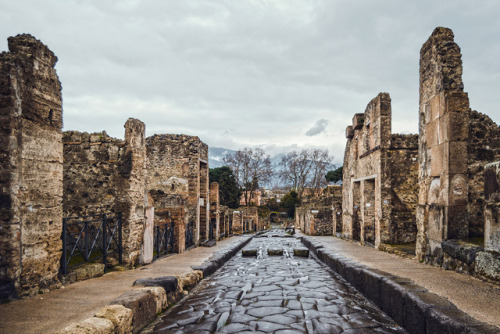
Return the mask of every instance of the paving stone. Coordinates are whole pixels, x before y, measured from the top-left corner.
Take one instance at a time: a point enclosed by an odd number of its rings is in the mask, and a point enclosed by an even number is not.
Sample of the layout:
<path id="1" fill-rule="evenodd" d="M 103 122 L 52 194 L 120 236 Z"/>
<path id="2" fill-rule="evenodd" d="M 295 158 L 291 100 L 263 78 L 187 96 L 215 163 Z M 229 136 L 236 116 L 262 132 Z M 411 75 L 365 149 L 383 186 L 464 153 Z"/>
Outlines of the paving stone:
<path id="1" fill-rule="evenodd" d="M 255 326 L 257 330 L 259 330 L 265 332 L 273 332 L 279 330 L 288 328 L 287 327 L 287 326 L 270 322 L 265 321 L 261 320 L 257 320 L 259 321 L 254 321 L 250 322 L 250 325 Z"/>
<path id="2" fill-rule="evenodd" d="M 232 333 L 269 333 L 338 333 L 345 331 L 364 333 L 383 333 L 383 329 L 391 333 L 405 333 L 374 306 L 335 274 L 312 258 L 292 257 L 293 250 L 302 248 L 297 238 L 254 238 L 245 249 L 256 249 L 259 257 L 245 257 L 239 254 L 229 261 L 214 274 L 200 283 L 198 288 L 193 291 L 191 296 L 182 301 L 179 306 L 172 309 L 167 313 L 172 319 L 162 319 L 162 324 L 156 326 L 157 333 L 200 333 L 209 332 Z M 284 257 L 268 256 L 268 249 L 278 249 L 283 251 Z M 217 262 L 225 256 L 213 256 L 210 261 Z"/>
<path id="3" fill-rule="evenodd" d="M 243 331 L 251 331 L 255 328 L 254 327 L 244 324 L 234 323 L 230 323 L 232 324 L 229 324 L 220 328 L 219 331 L 221 333 L 239 333 Z"/>
<path id="4" fill-rule="evenodd" d="M 272 315 L 263 317 L 258 321 L 266 321 L 284 325 L 289 325 L 295 322 L 296 321 L 296 317 L 291 317 L 287 315 L 281 314 L 275 314 L 277 315 Z"/>

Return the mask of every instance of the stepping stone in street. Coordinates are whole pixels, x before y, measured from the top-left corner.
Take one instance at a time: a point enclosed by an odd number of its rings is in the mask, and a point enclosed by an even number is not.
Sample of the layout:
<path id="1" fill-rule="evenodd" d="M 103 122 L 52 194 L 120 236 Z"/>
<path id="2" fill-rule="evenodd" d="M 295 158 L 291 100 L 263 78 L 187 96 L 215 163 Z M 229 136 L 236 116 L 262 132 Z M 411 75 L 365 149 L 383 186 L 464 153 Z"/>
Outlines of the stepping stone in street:
<path id="1" fill-rule="evenodd" d="M 309 250 L 306 248 L 294 248 L 293 250 L 294 256 L 301 257 L 308 257 L 309 255 Z"/>
<path id="2" fill-rule="evenodd" d="M 267 252 L 269 256 L 282 256 L 283 254 L 283 249 L 281 248 L 278 249 L 268 248 Z"/>
<path id="3" fill-rule="evenodd" d="M 242 252 L 242 256 L 244 257 L 248 257 L 257 256 L 257 249 L 243 249 Z"/>

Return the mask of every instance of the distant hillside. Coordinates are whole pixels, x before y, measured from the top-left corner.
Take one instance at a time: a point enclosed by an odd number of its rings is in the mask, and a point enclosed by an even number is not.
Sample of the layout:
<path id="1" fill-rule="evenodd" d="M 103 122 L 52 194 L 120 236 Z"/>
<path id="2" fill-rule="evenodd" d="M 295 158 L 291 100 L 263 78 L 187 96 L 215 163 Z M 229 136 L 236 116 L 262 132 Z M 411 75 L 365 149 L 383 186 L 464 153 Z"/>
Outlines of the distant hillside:
<path id="1" fill-rule="evenodd" d="M 209 147 L 208 151 L 209 167 L 210 168 L 216 168 L 221 167 L 225 164 L 223 164 L 223 159 L 226 154 L 232 154 L 236 152 L 235 150 L 226 149 L 226 148 L 213 147 Z"/>

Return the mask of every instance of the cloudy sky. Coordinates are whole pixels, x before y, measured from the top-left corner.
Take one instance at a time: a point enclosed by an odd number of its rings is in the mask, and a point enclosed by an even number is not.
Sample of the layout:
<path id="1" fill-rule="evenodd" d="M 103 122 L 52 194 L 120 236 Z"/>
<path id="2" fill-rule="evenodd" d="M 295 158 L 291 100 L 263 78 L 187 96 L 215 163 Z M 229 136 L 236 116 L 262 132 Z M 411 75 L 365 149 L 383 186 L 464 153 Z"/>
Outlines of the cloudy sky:
<path id="1" fill-rule="evenodd" d="M 392 98 L 393 132 L 417 133 L 419 49 L 437 25 L 452 28 L 463 55 L 465 89 L 469 94 L 472 108 L 487 114 L 496 122 L 500 122 L 500 1 L 355 0 L 214 0 L 210 1 L 136 0 L 0 0 L 0 51 L 7 51 L 7 37 L 22 33 L 30 33 L 47 45 L 59 58 L 56 68 L 63 87 L 64 130 L 105 131 L 115 137 L 123 138 L 123 124 L 129 116 L 146 122 L 147 135 L 158 133 L 182 133 L 198 136 L 210 146 L 238 149 L 247 146 L 261 146 L 271 153 L 312 146 L 328 149 L 340 163 L 345 143 L 344 131 L 355 113 L 363 112 L 368 102 L 380 92 L 389 92 Z"/>

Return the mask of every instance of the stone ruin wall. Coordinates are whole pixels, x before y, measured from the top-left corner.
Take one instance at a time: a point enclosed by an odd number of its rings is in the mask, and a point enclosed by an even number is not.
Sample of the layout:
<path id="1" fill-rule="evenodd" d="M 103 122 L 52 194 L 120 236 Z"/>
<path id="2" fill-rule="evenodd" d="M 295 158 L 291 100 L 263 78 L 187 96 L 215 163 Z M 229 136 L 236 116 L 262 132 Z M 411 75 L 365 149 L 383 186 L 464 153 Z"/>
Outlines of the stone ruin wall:
<path id="1" fill-rule="evenodd" d="M 347 141 L 344 160 L 343 179 L 343 201 L 342 205 L 343 211 L 343 237 L 360 241 L 364 243 L 366 238 L 373 242 L 387 239 L 381 234 L 374 231 L 384 231 L 387 224 L 388 218 L 380 214 L 386 211 L 381 206 L 388 206 L 379 199 L 387 196 L 389 186 L 385 181 L 385 176 L 387 160 L 387 149 L 390 144 L 391 122 L 391 115 L 390 96 L 386 93 L 381 93 L 368 104 L 364 114 L 354 114 L 352 125 L 346 129 Z"/>
<path id="2" fill-rule="evenodd" d="M 341 207 L 342 213 L 342 233 L 337 226 L 335 232 L 346 238 L 357 240 L 362 243 L 371 242 L 377 247 L 382 243 L 396 244 L 414 242 L 416 234 L 416 228 L 414 215 L 415 211 L 417 180 L 417 135 L 409 135 L 391 134 L 391 100 L 389 94 L 381 93 L 369 103 L 364 114 L 356 114 L 353 118 L 353 125 L 346 128 L 346 135 L 347 139 L 344 162 L 343 185 L 343 202 Z"/>
<path id="3" fill-rule="evenodd" d="M 496 230 L 497 222 L 496 213 L 496 190 L 491 188 L 496 182 L 495 164 L 487 164 L 499 159 L 500 145 L 500 128 L 487 116 L 470 109 L 467 93 L 463 91 L 461 54 L 452 31 L 446 28 L 436 28 L 421 50 L 420 71 L 420 102 L 419 175 L 420 190 L 417 211 L 418 236 L 417 245 L 417 255 L 420 260 L 449 269 L 496 280 L 500 279 L 498 268 L 500 264 L 499 248 L 492 249 L 492 231 Z M 484 237 L 485 250 L 474 239 Z"/>
<path id="4" fill-rule="evenodd" d="M 226 237 L 227 237 L 232 233 L 229 228 L 232 224 L 233 212 L 234 210 L 225 206 L 221 205 L 219 210 L 220 214 L 219 234 L 219 238 Z"/>
<path id="5" fill-rule="evenodd" d="M 9 52 L 0 53 L 0 165 L 0 204 L 0 299 L 35 293 L 58 283 L 57 277 L 61 252 L 61 233 L 63 160 L 62 151 L 62 108 L 61 85 L 54 67 L 58 58 L 43 44 L 30 35 L 19 35 L 8 39 Z"/>
<path id="6" fill-rule="evenodd" d="M 177 194 L 167 194 L 160 190 L 150 190 L 149 193 L 152 199 L 152 206 L 154 209 L 153 227 L 158 225 L 174 223 L 174 252 L 181 253 L 185 251 L 185 229 L 187 224 L 188 218 L 185 211 L 185 200 L 184 196 Z"/>
<path id="7" fill-rule="evenodd" d="M 86 132 L 68 131 L 63 133 L 64 172 L 63 181 L 64 194 L 63 209 L 63 217 L 87 216 L 115 212 L 115 200 L 117 196 L 117 181 L 119 167 L 118 163 L 123 155 L 124 147 L 124 141 L 110 137 L 104 132 L 87 134 Z"/>
<path id="8" fill-rule="evenodd" d="M 241 207 L 233 211 L 232 218 L 232 230 L 233 234 L 241 234 L 245 233 L 245 225 L 248 221 L 248 230 L 252 232 L 252 222 L 256 223 L 257 229 L 260 225 L 259 220 L 258 209 L 255 207 Z"/>
<path id="9" fill-rule="evenodd" d="M 336 226 L 338 226 L 340 230 L 342 225 L 341 218 L 342 196 L 342 186 L 329 186 L 317 197 L 313 197 L 306 200 L 298 207 L 296 207 L 295 216 L 295 227 L 308 235 L 334 235 Z"/>
<path id="10" fill-rule="evenodd" d="M 418 165 L 417 161 L 418 155 L 418 135 L 412 135 L 392 134 L 391 139 L 391 146 L 388 152 L 388 159 L 389 163 L 388 174 L 390 179 L 392 192 L 390 227 L 389 226 L 390 235 L 389 239 L 391 244 L 406 243 L 411 243 L 415 242 L 417 233 L 415 213 L 416 215 L 416 205 L 418 201 Z"/>
<path id="11" fill-rule="evenodd" d="M 147 190 L 160 190 L 165 193 L 176 194 L 184 198 L 185 208 L 188 223 L 194 223 L 194 232 L 195 244 L 205 240 L 208 234 L 209 210 L 209 203 L 208 164 L 208 147 L 196 137 L 183 135 L 155 135 L 147 138 L 148 174 Z"/>
<path id="12" fill-rule="evenodd" d="M 468 147 L 468 161 L 467 165 L 468 187 L 469 237 L 475 238 L 484 236 L 484 206 L 485 202 L 484 193 L 484 166 L 491 162 L 500 160 L 500 127 L 494 122 L 488 116 L 474 110 L 470 110 L 470 117 Z"/>
<path id="13" fill-rule="evenodd" d="M 144 223 L 145 193 L 146 168 L 145 143 L 144 139 L 145 125 L 140 120 L 130 119 L 125 123 L 125 141 L 109 137 L 105 132 L 89 134 L 85 132 L 72 131 L 64 132 L 63 139 L 64 151 L 64 170 L 63 185 L 64 189 L 63 206 L 63 218 L 114 213 L 122 213 L 123 249 L 123 258 L 125 263 L 130 265 L 137 264 L 139 260 L 142 243 Z"/>

